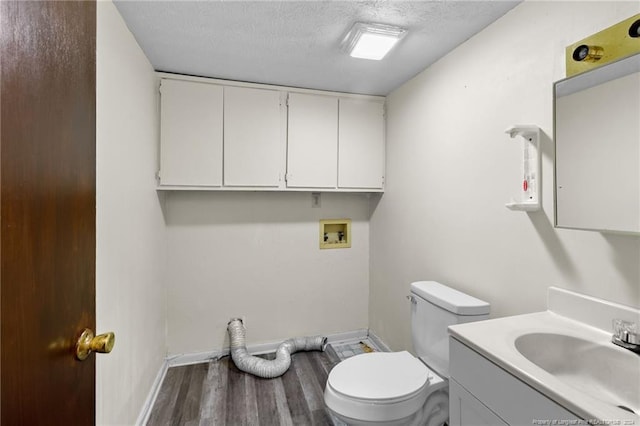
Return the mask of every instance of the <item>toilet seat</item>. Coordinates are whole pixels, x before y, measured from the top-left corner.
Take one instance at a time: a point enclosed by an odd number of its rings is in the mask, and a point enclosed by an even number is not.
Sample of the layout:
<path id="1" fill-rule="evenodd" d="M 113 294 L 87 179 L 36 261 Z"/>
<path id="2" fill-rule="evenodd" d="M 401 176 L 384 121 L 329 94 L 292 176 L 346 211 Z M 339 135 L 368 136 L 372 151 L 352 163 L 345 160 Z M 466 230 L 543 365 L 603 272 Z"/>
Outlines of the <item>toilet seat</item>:
<path id="1" fill-rule="evenodd" d="M 417 412 L 424 404 L 428 395 L 433 391 L 433 385 L 439 385 L 444 381 L 432 372 L 425 364 L 408 352 L 377 352 L 358 355 L 343 361 L 330 371 L 325 391 L 325 401 L 328 407 L 337 414 L 345 417 L 366 421 L 389 422 L 410 416 Z"/>

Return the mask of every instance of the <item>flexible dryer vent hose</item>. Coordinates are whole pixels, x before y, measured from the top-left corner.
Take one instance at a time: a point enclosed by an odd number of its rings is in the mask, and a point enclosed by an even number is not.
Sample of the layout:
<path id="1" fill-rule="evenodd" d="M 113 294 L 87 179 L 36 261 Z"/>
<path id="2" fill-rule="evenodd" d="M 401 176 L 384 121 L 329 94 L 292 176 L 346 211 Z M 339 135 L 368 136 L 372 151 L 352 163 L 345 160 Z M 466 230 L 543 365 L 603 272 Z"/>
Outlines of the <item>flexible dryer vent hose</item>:
<path id="1" fill-rule="evenodd" d="M 323 351 L 326 343 L 326 337 L 316 336 L 289 339 L 280 344 L 276 352 L 276 359 L 272 360 L 268 360 L 258 357 L 250 355 L 247 350 L 245 344 L 245 328 L 241 319 L 236 318 L 230 321 L 227 328 L 230 338 L 230 344 L 231 356 L 233 361 L 239 370 L 264 378 L 272 378 L 279 377 L 287 371 L 291 363 L 291 354 L 300 351 L 307 351 L 316 350 Z"/>

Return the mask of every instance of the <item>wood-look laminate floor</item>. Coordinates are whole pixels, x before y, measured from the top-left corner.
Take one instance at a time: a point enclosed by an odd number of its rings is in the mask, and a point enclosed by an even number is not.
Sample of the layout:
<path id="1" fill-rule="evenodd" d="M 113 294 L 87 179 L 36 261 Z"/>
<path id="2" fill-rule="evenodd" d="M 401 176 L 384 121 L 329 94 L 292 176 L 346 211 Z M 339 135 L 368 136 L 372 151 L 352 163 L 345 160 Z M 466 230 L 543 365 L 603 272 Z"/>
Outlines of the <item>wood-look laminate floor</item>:
<path id="1" fill-rule="evenodd" d="M 341 360 L 329 344 L 325 351 L 300 352 L 293 354 L 291 367 L 283 376 L 273 379 L 264 379 L 239 371 L 229 356 L 207 363 L 169 368 L 159 392 L 147 425 L 179 425 L 192 426 L 227 425 L 231 426 L 328 425 L 335 424 L 324 404 L 323 393 L 329 371 Z M 263 356 L 273 360 L 274 354 Z"/>

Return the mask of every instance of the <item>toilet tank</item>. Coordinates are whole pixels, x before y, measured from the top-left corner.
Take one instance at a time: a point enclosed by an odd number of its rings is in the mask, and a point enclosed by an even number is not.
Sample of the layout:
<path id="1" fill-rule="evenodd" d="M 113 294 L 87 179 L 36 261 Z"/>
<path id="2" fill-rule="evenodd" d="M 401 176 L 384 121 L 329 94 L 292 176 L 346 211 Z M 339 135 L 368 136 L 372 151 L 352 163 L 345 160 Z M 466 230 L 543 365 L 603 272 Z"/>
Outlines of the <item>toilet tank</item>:
<path id="1" fill-rule="evenodd" d="M 413 345 L 417 356 L 443 378 L 449 378 L 449 357 L 448 326 L 463 323 L 488 319 L 490 308 L 490 304 L 434 281 L 420 281 L 411 284 L 411 325 Z"/>

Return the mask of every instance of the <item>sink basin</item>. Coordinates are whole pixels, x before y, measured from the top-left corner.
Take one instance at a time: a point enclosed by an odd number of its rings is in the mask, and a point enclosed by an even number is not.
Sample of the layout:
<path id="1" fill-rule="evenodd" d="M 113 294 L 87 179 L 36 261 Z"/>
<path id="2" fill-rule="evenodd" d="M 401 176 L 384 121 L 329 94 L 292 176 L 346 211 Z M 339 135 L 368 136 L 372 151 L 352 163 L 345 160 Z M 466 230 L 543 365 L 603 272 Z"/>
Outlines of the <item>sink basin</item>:
<path id="1" fill-rule="evenodd" d="M 549 333 L 531 333 L 522 335 L 515 339 L 515 347 L 521 355 L 562 382 L 606 403 L 640 415 L 640 355 L 618 348 L 611 344 L 607 346 L 568 335 Z"/>

